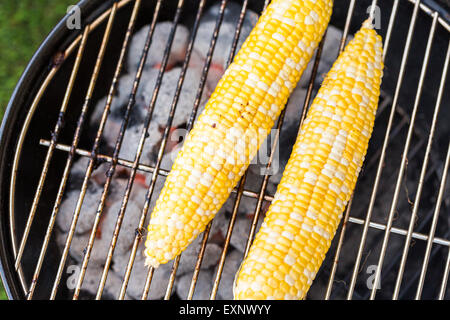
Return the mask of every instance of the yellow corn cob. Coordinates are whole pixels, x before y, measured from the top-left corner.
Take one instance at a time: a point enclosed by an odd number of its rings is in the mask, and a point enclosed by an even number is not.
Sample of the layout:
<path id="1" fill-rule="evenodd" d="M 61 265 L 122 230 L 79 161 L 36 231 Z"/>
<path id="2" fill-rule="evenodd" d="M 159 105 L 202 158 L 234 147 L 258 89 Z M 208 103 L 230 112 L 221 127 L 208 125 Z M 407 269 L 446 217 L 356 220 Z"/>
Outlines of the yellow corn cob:
<path id="1" fill-rule="evenodd" d="M 352 193 L 367 149 L 373 126 L 377 107 L 383 67 L 381 37 L 376 34 L 368 19 L 339 57 L 328 74 L 311 106 L 295 144 L 272 203 L 247 257 L 243 262 L 236 278 L 234 290 L 234 299 L 302 299 L 306 294 L 328 250 L 341 218 L 346 204 Z"/>
<path id="2" fill-rule="evenodd" d="M 152 213 L 145 245 L 146 264 L 155 267 L 172 259 L 182 252 L 207 225 L 219 210 L 245 171 L 285 104 L 322 37 L 331 15 L 332 0 L 273 0 L 261 17 L 220 81 L 202 113 L 187 138 L 174 163 Z"/>

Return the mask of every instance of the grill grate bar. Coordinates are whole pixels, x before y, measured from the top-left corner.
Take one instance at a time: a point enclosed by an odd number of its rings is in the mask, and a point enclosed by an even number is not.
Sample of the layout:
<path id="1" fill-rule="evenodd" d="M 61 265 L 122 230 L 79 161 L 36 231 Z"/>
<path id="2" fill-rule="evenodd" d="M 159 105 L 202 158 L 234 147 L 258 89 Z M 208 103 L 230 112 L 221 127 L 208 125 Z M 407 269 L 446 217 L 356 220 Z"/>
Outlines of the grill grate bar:
<path id="1" fill-rule="evenodd" d="M 193 30 L 188 46 L 186 55 L 179 78 L 176 90 L 167 122 L 160 147 L 158 153 L 157 161 L 154 169 L 150 185 L 146 194 L 145 201 L 140 220 L 139 225 L 137 228 L 138 232 L 134 240 L 131 254 L 127 266 L 119 297 L 120 300 L 124 299 L 135 258 L 139 243 L 142 237 L 142 233 L 153 193 L 166 145 L 176 109 L 177 104 L 179 99 L 185 76 L 190 60 L 201 16 L 205 6 L 205 1 L 203 0 L 199 3 L 199 7 L 194 24 Z"/>
<path id="2" fill-rule="evenodd" d="M 424 233 L 419 233 L 426 225 L 429 221 L 429 217 L 432 211 L 430 210 L 424 214 L 425 219 L 421 221 L 420 225 L 416 229 L 418 230 L 412 234 L 412 239 L 417 240 L 425 241 L 429 238 Z M 384 269 L 383 275 L 389 275 L 392 270 L 399 262 L 401 258 L 402 254 L 401 252 L 396 252 L 394 257 L 391 257 L 388 264 Z M 412 278 L 408 280 L 407 284 L 405 286 L 405 290 L 400 294 L 399 298 L 401 299 L 403 294 L 412 284 L 419 276 L 419 272 L 416 272 Z M 439 246 L 435 247 L 435 249 L 442 248 L 450 244 L 446 239 L 448 238 L 448 234 L 444 234 L 441 238 L 439 242 Z M 370 292 L 364 292 L 363 294 L 359 294 L 355 291 L 353 298 L 360 300 L 367 300 L 370 296 Z M 386 231 L 386 225 L 378 223 L 371 222 L 370 226 L 373 230 L 377 230 Z M 406 236 L 407 234 L 407 230 L 393 227 L 390 232 L 397 235 Z M 352 223 L 362 225 L 364 224 L 364 220 L 362 219 L 351 217 Z M 351 274 L 347 274 L 342 280 L 345 284 L 350 280 Z M 380 241 L 379 237 L 383 234 L 377 234 L 375 238 L 377 243 Z M 371 253 L 371 250 L 367 254 L 365 259 L 367 259 Z M 435 251 L 433 255 L 436 253 Z"/>
<path id="3" fill-rule="evenodd" d="M 338 265 L 339 257 L 345 235 L 346 227 L 348 221 L 353 199 L 353 194 L 349 201 L 345 212 L 345 216 L 340 235 L 338 244 L 333 262 L 332 268 L 329 279 L 325 296 L 325 300 L 328 300 L 331 294 L 332 286 L 335 276 L 336 270 Z M 348 31 L 351 21 L 353 14 L 355 1 L 351 1 L 347 14 L 346 23 L 344 29 L 344 31 L 339 49 L 338 56 L 343 52 L 345 45 L 346 40 L 348 36 Z M 370 18 L 374 19 L 375 10 L 376 10 L 377 1 L 373 0 L 370 9 Z"/>
<path id="4" fill-rule="evenodd" d="M 250 198 L 257 199 L 259 198 L 259 193 L 256 193 L 250 190 L 244 189 L 243 196 Z M 370 222 L 368 227 L 381 230 L 385 230 L 386 226 L 383 224 L 374 222 Z M 450 247 L 450 241 L 443 238 L 435 238 L 434 243 L 439 244 Z M 400 235 L 407 235 L 407 230 L 400 228 L 393 227 L 391 230 L 392 233 Z M 426 240 L 429 238 L 425 235 L 417 232 L 413 232 L 412 237 L 418 240 Z M 363 225 L 365 222 L 365 220 L 355 217 L 350 217 L 348 221 L 356 224 Z M 142 164 L 140 166 L 140 170 L 151 173 L 154 172 L 154 167 Z M 56 147 L 59 151 L 60 150 L 67 152 L 71 147 L 66 145 L 61 144 L 57 144 Z M 81 149 L 77 149 L 77 154 L 85 157 L 89 157 L 89 152 L 85 150 Z M 105 155 L 99 154 L 97 157 L 98 159 L 108 161 L 106 162 L 111 162 L 111 157 Z M 127 161 L 128 160 L 119 159 L 118 164 L 127 167 L 131 165 L 131 162 Z M 262 201 L 270 202 L 273 200 L 273 196 L 269 194 L 265 194 Z M 160 168 L 159 175 L 163 176 L 167 176 L 169 172 Z M 428 170 L 428 176 L 424 179 L 426 180 L 430 177 L 431 173 L 436 172 L 436 168 L 434 167 L 430 170 Z M 41 144 L 45 146 L 49 146 L 49 141 L 41 140 Z M 237 193 L 237 189 L 235 189 L 231 192 Z"/>
<path id="5" fill-rule="evenodd" d="M 112 7 L 104 34 L 94 68 L 84 102 L 81 113 L 78 120 L 76 130 L 68 157 L 66 163 L 58 191 L 48 226 L 35 270 L 31 283 L 27 299 L 31 299 L 34 293 L 46 252 L 54 226 L 59 209 L 73 162 L 75 154 L 74 150 L 77 148 L 86 117 L 89 106 L 91 102 L 92 96 L 97 80 L 109 39 L 112 27 L 117 11 L 118 3 L 116 2 Z"/>
<path id="6" fill-rule="evenodd" d="M 275 149 L 278 142 L 281 129 L 284 120 L 285 110 L 287 109 L 283 109 L 280 115 L 277 125 L 277 130 L 273 145 L 271 151 L 269 159 L 265 169 L 265 173 L 258 197 L 258 201 L 256 207 L 253 217 L 246 246 L 244 252 L 244 259 L 248 254 L 249 250 L 255 234 L 257 223 L 261 211 L 262 205 L 266 192 L 268 181 L 270 177 L 267 173 L 270 168 L 272 164 Z M 307 91 L 303 105 L 302 112 L 299 124 L 299 131 L 306 115 L 306 110 L 309 105 L 311 97 L 315 79 L 317 74 L 318 66 L 320 62 L 320 58 L 326 36 L 326 30 L 325 32 L 317 50 L 317 51 L 312 71 Z"/>
<path id="7" fill-rule="evenodd" d="M 75 290 L 73 299 L 78 299 L 89 261 L 95 239 L 95 234 L 96 234 L 107 196 L 115 170 L 120 149 L 131 112 L 131 110 L 135 103 L 135 98 L 140 82 L 144 65 L 153 34 L 156 23 L 156 20 L 159 14 L 159 7 L 157 6 L 154 13 L 152 26 L 149 31 L 144 49 L 142 55 L 139 67 L 136 73 L 132 89 L 120 130 L 115 145 L 111 164 L 107 174 L 107 178 L 102 193 L 100 202 L 97 209 L 97 212 L 89 239 L 89 242 L 83 259 L 82 266 Z M 86 174 L 85 176 L 84 182 L 86 182 L 86 189 L 88 180 Z M 81 208 L 81 204 L 76 213 L 78 215 Z M 79 195 L 84 198 L 85 190 L 84 188 L 84 193 Z M 79 198 L 79 202 L 82 203 L 83 199 Z"/>
<path id="8" fill-rule="evenodd" d="M 243 258 L 246 258 L 247 255 L 254 237 L 257 224 L 260 214 L 264 197 L 266 190 L 268 181 L 270 176 L 265 174 L 260 190 L 256 207 L 251 224 L 249 234 L 246 245 Z M 274 138 L 274 143 L 272 147 L 268 162 L 265 169 L 266 173 L 269 169 L 273 161 L 273 157 L 276 146 L 279 140 L 280 132 L 284 120 L 285 112 L 284 108 L 280 114 L 279 119 L 277 123 L 277 129 L 276 134 Z M 306 108 L 306 103 L 303 107 Z"/>
<path id="9" fill-rule="evenodd" d="M 210 297 L 210 300 L 215 300 L 216 298 L 225 262 L 226 255 L 228 251 L 232 233 L 234 227 L 237 214 L 241 201 L 247 176 L 247 171 L 246 171 L 240 181 L 233 207 L 233 209 L 225 238 L 224 247 L 223 247 L 219 262 Z M 235 49 L 230 52 L 229 60 L 228 58 L 227 66 L 231 64 Z M 281 126 L 283 120 L 285 111 L 283 110 L 280 116 L 279 122 Z M 265 1 L 263 11 L 268 7 L 269 1 Z M 238 37 L 238 33 L 236 33 L 234 41 L 237 45 Z M 202 243 L 202 247 L 206 247 L 206 240 L 205 243 Z"/>
<path id="10" fill-rule="evenodd" d="M 336 250 L 333 261 L 333 263 L 328 282 L 327 287 L 327 289 L 324 298 L 325 300 L 329 300 L 331 295 L 332 290 L 335 277 L 340 255 L 342 248 L 347 227 L 348 221 L 349 223 L 350 212 L 353 200 L 353 194 L 350 199 L 346 208 L 345 214 Z"/>
<path id="11" fill-rule="evenodd" d="M 450 42 L 447 53 L 442 75 L 439 91 L 435 107 L 431 126 L 427 145 L 421 171 L 412 214 L 410 220 L 407 237 L 406 239 L 401 262 L 398 274 L 394 291 L 393 299 L 397 299 L 401 284 L 411 239 L 411 235 L 413 231 L 416 220 L 418 210 L 427 167 L 436 125 L 436 123 L 439 111 L 448 68 L 448 64 L 450 53 Z M 434 32 L 437 21 L 438 14 L 436 12 L 433 16 L 432 34 Z M 428 243 L 433 243 L 429 241 L 433 238 L 429 236 Z M 427 254 L 430 252 L 427 246 Z M 435 224 L 433 221 L 433 225 L 435 228 Z M 444 176 L 446 171 L 444 169 Z M 421 78 L 422 82 L 423 78 Z"/>
<path id="12" fill-rule="evenodd" d="M 399 0 L 395 0 L 393 6 L 389 20 L 387 31 L 385 38 L 384 45 L 384 49 L 382 55 L 382 57 L 383 61 L 384 61 L 389 48 L 390 43 L 390 39 L 392 34 L 393 27 L 398 9 Z"/>
<path id="13" fill-rule="evenodd" d="M 424 3 L 420 3 L 420 7 L 423 12 L 430 16 L 432 16 L 433 15 L 435 11 L 428 7 Z M 448 31 L 450 31 L 450 26 L 446 20 L 442 17 L 439 17 L 438 20 L 441 25 Z M 419 0 L 406 0 L 414 4 Z"/>
<path id="14" fill-rule="evenodd" d="M 405 286 L 405 289 L 410 289 L 415 282 L 416 284 L 416 282 L 420 275 L 420 271 L 419 271 L 414 274 L 414 277 L 407 282 Z M 442 248 L 441 246 L 434 246 L 436 247 L 432 248 L 430 256 L 430 259 L 434 258 L 436 255 Z M 401 292 L 399 298 L 400 299 L 404 298 L 405 296 L 405 292 Z M 450 231 L 447 231 L 444 237 L 447 238 L 450 236 Z"/>
<path id="15" fill-rule="evenodd" d="M 392 226 L 395 211 L 398 203 L 398 199 L 407 163 L 407 158 L 418 108 L 422 92 L 425 76 L 427 71 L 430 53 L 436 28 L 437 18 L 437 13 L 435 13 L 429 35 L 424 58 L 416 95 L 413 109 L 407 135 L 402 157 L 396 185 L 392 202 L 388 218 L 387 226 L 384 237 L 381 251 L 380 253 L 376 271 L 374 283 L 379 283 L 381 277 L 381 273 L 389 239 L 390 232 L 388 231 Z M 376 297 L 377 286 L 373 286 L 370 298 L 372 300 Z M 407 252 L 409 245 L 408 241 L 405 245 L 404 257 L 402 257 L 402 261 L 406 259 Z M 413 220 L 410 228 L 412 230 L 414 222 Z M 418 7 L 414 10 L 418 10 Z"/>
<path id="16" fill-rule="evenodd" d="M 198 109 L 201 97 L 206 83 L 206 79 L 208 74 L 214 51 L 218 37 L 220 28 L 222 24 L 225 10 L 228 0 L 222 0 L 215 26 L 209 49 L 203 70 L 201 79 L 192 113 L 187 126 L 187 132 L 191 131 Z M 172 270 L 164 299 L 166 300 L 170 299 L 171 294 L 179 264 L 181 258 L 181 254 L 175 258 L 173 263 Z M 202 245 L 200 252 L 204 252 L 206 248 L 206 244 L 212 222 L 210 222 L 204 232 L 205 233 L 203 239 L 205 240 Z M 203 256 L 200 256 L 198 260 L 202 260 Z M 195 263 L 201 265 L 201 261 Z M 195 287 L 192 289 L 195 290 Z"/>
<path id="17" fill-rule="evenodd" d="M 152 267 L 150 267 L 148 272 L 147 275 L 144 287 L 143 292 L 141 299 L 142 300 L 147 300 L 150 288 L 150 287 L 154 272 L 154 268 Z"/>
<path id="18" fill-rule="evenodd" d="M 401 120 L 390 132 L 388 143 L 395 140 L 393 139 L 401 133 L 404 126 L 410 123 L 410 119 L 407 115 L 401 105 L 398 105 L 396 109 L 396 113 L 400 114 Z M 367 171 L 371 169 L 377 162 L 383 150 L 381 146 L 367 162 L 364 166 Z M 413 129 L 413 133 L 422 138 L 421 133 L 415 126 Z M 410 152 L 412 158 L 418 150 L 414 150 Z M 416 148 L 421 146 L 419 144 Z"/>
<path id="19" fill-rule="evenodd" d="M 443 245 L 449 247 L 450 247 L 450 240 L 449 240 L 442 238 L 436 237 L 433 239 L 433 243 Z M 407 235 L 407 230 L 400 228 L 396 227 L 392 227 L 389 232 L 396 234 L 404 236 Z M 422 233 L 417 232 L 413 232 L 412 234 L 412 238 L 419 240 L 427 241 L 428 240 L 428 236 Z M 369 225 L 371 228 L 380 230 L 385 231 L 386 229 L 386 225 L 379 223 L 374 222 L 370 222 Z M 355 224 L 364 225 L 366 220 L 350 216 L 349 221 Z"/>
<path id="20" fill-rule="evenodd" d="M 416 233 L 422 240 L 428 238 L 422 234 L 418 234 L 426 225 L 429 221 L 432 213 L 430 209 L 430 211 L 423 215 L 424 216 L 420 224 L 416 228 L 417 232 Z M 399 252 L 394 255 L 396 256 L 391 258 L 388 264 L 384 269 L 385 270 L 384 275 L 389 274 L 391 271 L 400 260 L 403 255 Z M 424 179 L 424 182 L 427 182 L 433 173 L 437 173 L 436 166 L 431 166 L 427 174 Z M 397 229 L 400 231 L 396 233 L 396 230 L 391 230 L 391 233 L 405 235 L 408 233 L 402 229 Z M 414 151 L 410 152 L 409 161 L 413 160 L 417 150 L 412 150 Z M 358 295 L 356 299 L 366 299 L 370 296 L 362 296 Z M 383 232 L 386 228 L 386 225 L 381 224 Z M 359 219 L 360 220 L 359 224 L 363 224 L 365 220 Z M 443 238 L 446 239 L 448 238 L 448 235 L 444 235 Z M 415 276 L 420 276 L 416 272 Z M 376 240 L 380 237 L 377 235 Z M 373 228 L 375 226 L 368 225 Z M 413 239 L 416 236 L 413 234 Z M 345 280 L 343 281 L 348 281 L 348 278 Z M 422 143 L 417 144 L 421 145 Z M 417 147 L 414 149 L 418 149 Z M 373 156 L 371 159 L 373 160 Z"/>
<path id="21" fill-rule="evenodd" d="M 153 166 L 147 165 L 140 163 L 137 169 L 148 173 L 153 173 L 155 169 Z M 120 158 L 117 159 L 117 164 L 127 168 L 131 168 L 133 163 L 130 161 Z M 107 162 L 112 164 L 113 158 L 107 155 L 102 154 L 98 154 L 97 157 L 98 160 Z M 78 148 L 74 151 L 79 155 L 85 157 L 90 157 L 91 153 L 89 151 L 82 149 Z M 256 198 L 258 197 L 257 193 L 249 190 L 244 190 L 243 195 L 247 197 Z M 57 144 L 56 149 L 66 152 L 70 151 L 70 146 L 63 144 Z M 169 174 L 169 170 L 161 169 L 160 167 L 158 174 L 165 177 Z M 265 194 L 264 197 L 264 201 L 272 202 L 273 196 Z M 40 144 L 44 146 L 49 146 L 50 142 L 47 140 L 41 139 Z M 235 189 L 231 192 L 235 193 L 238 191 Z"/>
<path id="22" fill-rule="evenodd" d="M 184 5 L 184 0 L 179 0 L 171 29 L 164 52 L 164 56 L 162 61 L 152 97 L 150 102 L 139 142 L 130 176 L 127 183 L 120 210 L 116 223 L 115 228 L 104 267 L 96 297 L 97 301 L 101 298 L 106 282 L 111 263 L 118 237 L 121 227 L 127 206 L 137 171 L 137 168 L 144 148 L 144 144 L 147 137 L 147 133 L 151 122 L 153 113 L 161 86 L 167 64 L 177 28 Z M 174 110 L 171 111 L 173 117 Z"/>
<path id="23" fill-rule="evenodd" d="M 418 286 L 416 296 L 416 300 L 420 299 L 422 292 L 426 274 L 429 261 L 431 248 L 432 246 L 438 219 L 439 217 L 440 208 L 443 198 L 444 191 L 446 183 L 450 159 L 450 142 L 449 144 L 446 159 L 443 172 L 442 177 L 435 209 L 433 217 L 432 225 L 428 237 L 427 245 L 424 259 L 422 267 Z M 446 67 L 448 67 L 448 58 L 447 60 Z"/>
<path id="24" fill-rule="evenodd" d="M 89 155 L 90 159 L 84 179 L 79 198 L 75 210 L 67 238 L 65 244 L 63 252 L 53 286 L 50 299 L 55 299 L 59 286 L 71 243 L 73 237 L 83 201 L 87 189 L 87 185 L 95 165 L 95 161 L 104 127 L 108 116 L 113 96 L 115 92 L 118 79 L 122 69 L 124 59 L 128 46 L 132 31 L 133 31 L 137 13 L 140 5 L 140 0 L 137 0 L 135 4 L 129 23 L 116 68 L 110 88 L 106 104 L 94 143 L 92 151 Z M 111 23 L 117 9 L 117 5 L 114 5 L 110 15 L 110 19 Z M 78 148 L 72 146 L 69 151 L 73 156 Z M 102 44 L 100 51 L 104 51 L 106 46 Z"/>
<path id="25" fill-rule="evenodd" d="M 366 216 L 364 227 L 359 247 L 357 256 L 354 267 L 350 286 L 348 292 L 347 299 L 351 299 L 353 294 L 360 265 L 363 251 L 366 241 L 369 224 L 373 210 L 374 204 L 379 183 L 383 169 L 386 150 L 396 108 L 401 86 L 402 86 L 404 73 L 406 68 L 406 64 L 409 55 L 411 43 L 419 8 L 420 0 L 415 3 L 414 9 L 409 26 L 409 28 L 401 63 L 400 70 L 394 96 L 387 127 L 376 175 L 375 181 L 372 190 L 369 206 Z"/>
<path id="26" fill-rule="evenodd" d="M 420 270 L 417 270 L 406 282 L 399 294 L 398 299 L 409 299 L 409 297 L 406 297 L 408 291 L 417 281 L 420 275 Z M 398 252 L 394 258 L 390 260 L 387 266 L 383 270 L 385 275 L 392 271 L 399 262 L 402 256 L 402 252 Z M 430 255 L 430 259 L 434 257 L 438 254 L 440 250 L 444 248 L 444 247 L 440 245 L 434 247 Z M 361 299 L 367 300 L 370 296 L 370 292 L 362 294 Z M 450 234 L 450 232 L 446 232 L 442 237 L 447 239 Z M 422 229 L 425 225 L 424 221 L 417 229 Z M 426 214 L 432 216 L 432 209 Z"/>
<path id="27" fill-rule="evenodd" d="M 139 163 L 138 170 L 148 173 L 152 173 L 155 171 L 155 167 L 141 163 Z M 122 166 L 126 168 L 131 168 L 134 162 L 121 158 L 117 158 L 117 164 Z M 100 153 L 96 155 L 96 159 L 103 162 L 112 163 L 113 157 Z M 81 148 L 77 148 L 75 151 L 77 155 L 88 158 L 92 157 L 91 156 L 91 152 Z M 68 152 L 70 151 L 70 146 L 65 144 L 56 143 L 56 149 L 61 151 Z M 49 147 L 50 143 L 50 140 L 40 139 L 40 145 Z M 162 176 L 166 176 L 169 174 L 169 170 L 167 170 L 160 168 L 158 174 Z"/>
<path id="28" fill-rule="evenodd" d="M 16 269 L 20 268 L 21 261 L 34 217 L 36 212 L 40 197 L 42 192 L 49 167 L 55 148 L 56 142 L 63 125 L 63 122 L 65 113 L 78 71 L 87 41 L 90 29 L 87 25 L 83 33 L 73 69 L 68 84 L 55 128 L 53 132 L 48 151 L 46 156 L 36 192 L 34 197 L 33 202 L 19 249 L 16 259 Z M 33 281 L 30 286 L 26 294 L 28 299 L 31 299 L 36 285 L 36 281 Z M 37 276 L 35 271 L 34 279 Z M 40 268 L 38 265 L 36 269 Z"/>
<path id="29" fill-rule="evenodd" d="M 9 203 L 9 216 L 11 221 L 10 226 L 12 245 L 16 261 L 21 260 L 20 258 L 23 252 L 19 254 L 17 250 L 17 238 L 15 232 L 15 216 L 14 218 L 15 207 L 14 203 L 15 195 L 16 178 L 18 171 L 19 161 L 23 146 L 30 123 L 45 91 L 53 78 L 63 63 L 53 63 L 51 68 L 33 100 L 20 133 L 14 158 L 10 188 Z M 112 10 L 110 7 L 98 17 L 88 26 L 89 30 L 85 30 L 86 34 L 84 32 L 77 36 L 73 42 L 63 51 L 62 56 L 65 60 L 74 51 L 76 47 L 86 39 L 88 34 L 99 26 L 100 23 L 105 20 Z M 26 296 L 29 287 L 27 286 L 21 263 L 18 263 L 17 269 L 20 282 Z M 118 4 L 119 9 L 132 0 L 121 0 Z M 29 217 L 27 223 L 31 227 L 31 221 L 34 215 Z M 43 178 L 44 173 L 41 173 L 42 184 L 44 183 Z M 44 162 L 43 170 L 44 172 L 46 166 Z M 80 56 L 78 51 L 76 55 L 82 57 L 82 53 Z M 75 63 L 72 72 L 73 72 L 76 65 Z M 75 62 L 76 64 L 77 58 L 76 57 Z"/>
<path id="30" fill-rule="evenodd" d="M 330 296 L 332 287 L 332 283 L 333 283 L 338 263 L 338 259 L 345 233 L 346 225 L 349 215 L 351 207 L 353 196 L 352 196 L 347 206 L 344 220 L 342 229 L 339 240 L 338 246 L 333 263 L 332 270 L 330 274 L 327 290 L 325 294 L 325 299 Z M 341 40 L 338 55 L 344 50 L 346 41 L 348 36 L 348 32 L 353 14 L 354 10 L 355 1 L 352 0 L 349 5 L 343 34 Z M 376 2 L 372 3 L 372 7 L 376 5 Z M 305 115 L 303 113 L 302 118 L 302 122 Z"/>
<path id="31" fill-rule="evenodd" d="M 172 293 L 172 291 L 176 277 L 176 273 L 180 262 L 181 256 L 181 254 L 177 256 L 177 257 L 174 261 L 172 267 L 172 271 L 170 275 L 168 284 L 164 298 L 164 300 L 169 300 Z"/>
<path id="32" fill-rule="evenodd" d="M 450 251 L 449 249 L 445 266 L 445 270 L 442 279 L 441 286 L 438 298 L 439 300 L 443 300 L 445 298 L 445 294 L 450 271 Z"/>
<path id="33" fill-rule="evenodd" d="M 395 253 L 395 257 L 391 258 L 388 263 L 384 268 L 384 275 L 389 274 L 400 262 L 403 255 L 403 251 L 399 251 Z M 421 222 L 416 228 L 416 232 L 421 232 L 427 225 L 430 221 L 432 214 L 432 210 L 428 210 L 424 216 L 424 218 Z M 409 289 L 412 285 L 417 279 L 420 275 L 420 271 L 418 269 L 414 274 L 414 276 L 409 279 L 406 284 L 405 289 Z M 400 294 L 397 299 L 401 299 L 406 295 L 407 290 L 403 290 L 403 292 L 400 291 Z M 438 250 L 433 251 L 432 255 L 435 255 L 439 249 L 444 247 L 440 245 L 434 248 Z M 448 232 L 443 236 L 444 240 L 448 238 L 449 233 Z M 369 298 L 370 292 L 365 295 L 365 299 Z M 411 240 L 411 245 L 415 244 Z M 407 230 L 405 234 L 407 236 Z M 427 239 L 428 241 L 428 236 Z"/>
<path id="34" fill-rule="evenodd" d="M 16 270 L 18 270 L 20 265 L 23 254 L 35 215 L 44 186 L 48 171 L 53 155 L 58 137 L 64 125 L 64 118 L 73 88 L 78 72 L 84 52 L 89 34 L 90 26 L 87 25 L 82 35 L 81 42 L 76 57 L 75 63 L 71 73 L 62 104 L 59 113 L 56 125 L 51 135 L 52 135 L 50 146 L 47 152 L 43 167 L 30 211 L 25 229 L 22 238 L 16 258 L 15 265 Z"/>
<path id="35" fill-rule="evenodd" d="M 206 251 L 206 247 L 212 223 L 211 221 L 207 226 L 204 231 L 200 248 L 195 267 L 189 290 L 187 299 L 192 300 L 200 271 L 201 264 L 203 260 L 204 255 Z M 235 32 L 231 48 L 226 64 L 227 68 L 230 65 L 235 55 L 240 35 L 244 20 L 247 10 L 248 4 L 248 0 L 244 0 Z M 230 239 L 225 239 L 224 249 L 221 256 L 221 262 L 225 256 L 224 252 L 226 252 L 225 247 L 227 247 L 229 243 Z M 239 184 L 243 188 L 245 184 L 246 173 Z M 240 200 L 242 193 L 237 190 L 238 194 L 236 198 L 236 202 L 240 202 Z M 191 116 L 191 120 L 188 126 L 189 131 L 192 127 L 193 123 L 193 119 Z M 219 265 L 218 268 L 222 269 L 224 265 Z M 230 219 L 230 224 L 232 219 L 235 220 L 232 216 Z M 267 0 L 264 7 L 264 9 L 267 5 Z M 210 58 L 212 59 L 212 54 Z"/>
<path id="36" fill-rule="evenodd" d="M 349 6 L 347 13 L 346 20 L 344 28 L 342 37 L 340 42 L 339 51 L 340 52 L 342 52 L 344 49 L 346 41 L 348 36 L 350 25 L 351 20 L 353 15 L 354 9 L 355 4 L 356 0 L 351 0 Z"/>
<path id="37" fill-rule="evenodd" d="M 206 251 L 206 246 L 210 231 L 212 224 L 210 224 L 212 223 L 208 224 L 203 233 L 202 240 L 199 252 L 195 266 L 187 298 L 187 300 L 192 300 L 200 271 L 201 264 L 203 260 L 204 255 Z"/>
<path id="38" fill-rule="evenodd" d="M 241 201 L 245 183 L 247 177 L 247 173 L 245 173 L 239 182 L 239 186 L 236 198 L 234 203 L 233 210 L 228 226 L 224 244 L 217 269 L 216 276 L 215 275 L 213 286 L 210 297 L 210 300 L 215 300 L 217 295 L 218 289 L 222 274 L 225 262 L 226 255 L 230 244 L 232 232 L 235 224 L 237 214 Z"/>

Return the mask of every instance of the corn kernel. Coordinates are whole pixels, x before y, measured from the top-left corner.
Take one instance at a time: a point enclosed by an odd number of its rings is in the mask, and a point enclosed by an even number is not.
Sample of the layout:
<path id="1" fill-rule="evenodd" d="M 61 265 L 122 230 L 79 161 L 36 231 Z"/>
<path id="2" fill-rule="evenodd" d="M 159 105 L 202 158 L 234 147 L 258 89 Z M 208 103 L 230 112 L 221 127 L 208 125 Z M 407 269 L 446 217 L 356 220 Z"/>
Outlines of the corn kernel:
<path id="1" fill-rule="evenodd" d="M 175 161 L 152 214 L 148 229 L 145 254 L 146 264 L 155 267 L 172 259 L 193 241 L 192 232 L 201 233 L 219 210 L 247 168 L 280 113 L 322 37 L 331 15 L 332 0 L 307 0 L 303 1 L 273 0 L 256 25 L 220 81 L 183 145 Z M 164 222 L 172 219 L 177 207 L 186 208 L 182 214 L 189 223 L 186 227 L 186 231 L 166 228 Z M 253 143 L 242 151 L 235 148 L 248 137 L 255 138 Z M 199 213 L 197 208 L 208 212 L 208 218 L 192 218 Z M 201 183 L 206 174 L 214 176 L 207 183 L 208 187 Z M 190 179 L 194 169 L 200 171 L 198 179 Z M 242 134 L 232 137 L 230 132 L 233 128 Z M 176 200 L 171 198 L 171 194 L 180 195 Z M 161 239 L 165 245 L 155 246 Z M 315 12 L 314 18 L 310 17 L 310 12 Z M 211 191 L 215 196 L 206 195 Z M 216 170 L 211 172 L 210 167 Z"/>
<path id="2" fill-rule="evenodd" d="M 263 223 L 236 277 L 234 292 L 235 299 L 302 299 L 306 294 L 323 260 L 338 226 L 340 219 L 353 190 L 368 146 L 378 102 L 382 73 L 382 50 L 381 39 L 373 29 L 369 21 L 366 21 L 361 29 L 350 42 L 334 64 L 312 104 L 303 124 L 273 201 L 269 208 Z M 280 235 L 287 233 L 294 235 L 293 241 L 281 236 L 275 239 L 267 239 L 267 230 L 273 229 L 275 223 L 283 227 L 277 230 Z M 263 270 L 252 268 L 252 261 L 257 260 L 263 255 L 266 259 Z M 290 188 L 294 182 L 298 190 L 293 200 L 286 201 Z M 271 293 L 254 289 L 258 287 L 258 280 L 261 284 L 270 283 Z M 365 108 L 361 111 L 359 104 L 362 100 L 366 97 Z M 355 78 L 363 79 L 364 91 L 360 90 L 362 83 Z M 266 275 L 262 279 L 255 275 Z M 245 283 L 253 283 L 250 288 Z M 270 240 L 271 248 L 266 246 Z M 288 216 L 283 212 L 292 212 Z"/>

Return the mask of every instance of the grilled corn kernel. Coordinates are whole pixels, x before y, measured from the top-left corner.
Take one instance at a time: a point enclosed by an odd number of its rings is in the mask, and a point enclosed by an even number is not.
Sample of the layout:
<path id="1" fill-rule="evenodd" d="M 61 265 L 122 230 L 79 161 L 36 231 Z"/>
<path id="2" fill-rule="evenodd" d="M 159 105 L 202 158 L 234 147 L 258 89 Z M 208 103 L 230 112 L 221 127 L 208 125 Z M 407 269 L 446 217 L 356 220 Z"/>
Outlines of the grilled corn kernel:
<path id="1" fill-rule="evenodd" d="M 280 113 L 322 37 L 330 18 L 333 0 L 273 0 L 261 17 L 217 86 L 186 140 L 176 159 L 152 214 L 145 246 L 146 264 L 155 267 L 172 259 L 183 251 L 206 226 L 219 210 L 243 174 Z"/>
<path id="2" fill-rule="evenodd" d="M 323 83 L 307 114 L 271 206 L 245 260 L 242 264 L 235 281 L 234 294 L 235 299 L 302 299 L 306 294 L 328 250 L 346 205 L 353 191 L 368 145 L 374 123 L 377 107 L 383 67 L 381 38 L 374 31 L 370 22 L 366 21 L 360 30 L 338 58 Z"/>

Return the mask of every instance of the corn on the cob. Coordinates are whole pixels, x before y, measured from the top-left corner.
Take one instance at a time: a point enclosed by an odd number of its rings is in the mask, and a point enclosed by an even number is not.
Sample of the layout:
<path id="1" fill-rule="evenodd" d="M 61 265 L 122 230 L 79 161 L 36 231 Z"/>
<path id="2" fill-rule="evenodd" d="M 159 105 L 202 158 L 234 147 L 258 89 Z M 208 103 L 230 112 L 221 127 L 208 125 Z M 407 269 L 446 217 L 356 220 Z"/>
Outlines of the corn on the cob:
<path id="1" fill-rule="evenodd" d="M 339 57 L 328 74 L 311 106 L 300 132 L 272 203 L 247 257 L 243 262 L 236 278 L 234 290 L 234 299 L 302 299 L 307 292 L 325 256 L 356 182 L 368 145 L 371 134 L 377 107 L 383 67 L 381 38 L 376 33 L 368 19 Z"/>
<path id="2" fill-rule="evenodd" d="M 323 35 L 331 15 L 332 0 L 273 0 L 261 17 L 220 81 L 202 113 L 187 138 L 174 163 L 152 213 L 145 245 L 146 264 L 155 267 L 172 259 L 182 252 L 206 226 L 222 206 L 246 169 L 283 108 Z"/>

